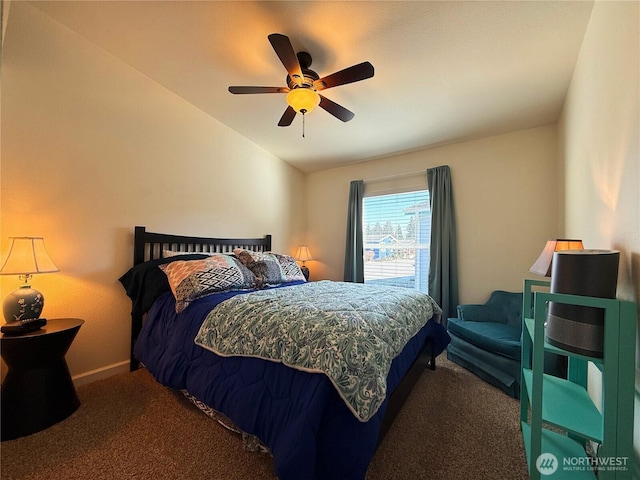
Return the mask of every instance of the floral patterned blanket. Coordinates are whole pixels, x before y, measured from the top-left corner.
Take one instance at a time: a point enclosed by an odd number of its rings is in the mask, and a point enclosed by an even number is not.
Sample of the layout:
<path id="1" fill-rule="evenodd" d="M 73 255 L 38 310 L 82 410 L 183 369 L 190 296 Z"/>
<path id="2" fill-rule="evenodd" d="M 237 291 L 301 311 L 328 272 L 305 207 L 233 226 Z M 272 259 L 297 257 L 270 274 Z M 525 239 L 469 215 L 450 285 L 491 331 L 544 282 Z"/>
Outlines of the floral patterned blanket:
<path id="1" fill-rule="evenodd" d="M 295 369 L 326 374 L 354 415 L 361 421 L 366 422 L 374 415 L 386 397 L 386 380 L 392 362 L 401 352 L 406 344 L 427 322 L 435 314 L 441 314 L 441 309 L 431 297 L 417 291 L 405 288 L 326 281 L 321 281 L 271 290 L 263 290 L 236 296 L 217 305 L 205 319 L 195 339 L 195 343 L 221 356 L 249 356 L 282 363 Z"/>

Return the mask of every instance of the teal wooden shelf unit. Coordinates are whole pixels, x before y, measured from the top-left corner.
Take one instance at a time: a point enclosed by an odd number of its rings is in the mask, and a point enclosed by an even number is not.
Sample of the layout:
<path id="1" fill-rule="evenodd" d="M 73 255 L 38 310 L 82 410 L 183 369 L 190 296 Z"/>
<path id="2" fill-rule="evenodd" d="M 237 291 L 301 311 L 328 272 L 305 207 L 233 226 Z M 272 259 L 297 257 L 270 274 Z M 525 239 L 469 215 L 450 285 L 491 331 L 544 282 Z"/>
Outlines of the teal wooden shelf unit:
<path id="1" fill-rule="evenodd" d="M 632 473 L 634 404 L 635 352 L 637 309 L 635 302 L 564 294 L 549 293 L 549 281 L 526 279 L 524 283 L 523 313 L 522 366 L 520 418 L 530 480 L 543 478 L 552 480 L 567 479 L 630 480 Z M 558 348 L 545 341 L 545 324 L 549 302 L 555 302 L 604 309 L 604 358 L 589 357 Z M 568 357 L 567 379 L 544 374 L 544 351 L 550 351 Z M 587 371 L 590 362 L 602 372 L 602 392 L 601 409 L 597 408 L 587 390 Z M 589 457 L 584 449 L 588 442 L 596 442 L 595 457 Z"/>

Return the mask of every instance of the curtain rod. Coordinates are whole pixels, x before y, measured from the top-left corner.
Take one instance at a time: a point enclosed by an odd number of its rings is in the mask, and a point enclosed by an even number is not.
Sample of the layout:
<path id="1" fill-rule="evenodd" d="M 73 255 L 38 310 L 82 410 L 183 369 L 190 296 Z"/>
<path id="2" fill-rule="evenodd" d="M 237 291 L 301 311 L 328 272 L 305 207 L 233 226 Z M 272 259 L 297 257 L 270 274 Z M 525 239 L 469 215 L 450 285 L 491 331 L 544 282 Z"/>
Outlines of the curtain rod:
<path id="1" fill-rule="evenodd" d="M 415 171 L 407 172 L 396 174 L 386 176 L 367 179 L 364 179 L 363 182 L 366 183 L 378 182 L 379 181 L 396 179 L 413 176 L 417 176 L 418 174 L 422 174 L 426 175 L 427 168 Z"/>

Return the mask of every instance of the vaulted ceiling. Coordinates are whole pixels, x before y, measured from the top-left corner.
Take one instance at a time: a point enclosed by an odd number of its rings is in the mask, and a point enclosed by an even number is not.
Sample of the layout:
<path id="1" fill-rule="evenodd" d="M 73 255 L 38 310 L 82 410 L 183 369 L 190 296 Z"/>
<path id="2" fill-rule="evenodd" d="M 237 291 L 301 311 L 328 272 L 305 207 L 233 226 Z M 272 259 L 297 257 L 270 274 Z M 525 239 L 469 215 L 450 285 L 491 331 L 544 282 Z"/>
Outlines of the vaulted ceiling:
<path id="1" fill-rule="evenodd" d="M 560 114 L 593 5 L 592 1 L 344 1 L 138 1 L 31 1 L 32 5 L 286 162 L 308 172 L 412 150 L 554 123 Z M 288 35 L 296 51 L 308 51 L 314 58 L 311 68 L 323 76 L 367 60 L 376 68 L 374 78 L 322 91 L 325 96 L 356 113 L 347 124 L 318 108 L 306 116 L 306 137 L 302 138 L 302 118 L 298 114 L 290 127 L 276 126 L 287 105 L 283 94 L 231 95 L 226 88 L 230 85 L 286 86 L 286 71 L 266 37 L 275 32 Z"/>

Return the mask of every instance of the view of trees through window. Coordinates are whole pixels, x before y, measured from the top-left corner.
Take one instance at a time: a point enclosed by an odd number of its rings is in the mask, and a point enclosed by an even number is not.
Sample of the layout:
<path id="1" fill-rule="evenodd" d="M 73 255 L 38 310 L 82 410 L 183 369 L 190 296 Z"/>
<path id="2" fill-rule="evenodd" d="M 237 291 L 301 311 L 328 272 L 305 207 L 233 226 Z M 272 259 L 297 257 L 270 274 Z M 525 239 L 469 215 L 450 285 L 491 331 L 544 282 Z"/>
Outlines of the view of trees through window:
<path id="1" fill-rule="evenodd" d="M 414 288 L 427 293 L 428 283 L 430 225 L 430 211 L 428 190 L 417 191 L 367 197 L 363 199 L 364 267 L 365 283 L 373 283 Z"/>
<path id="2" fill-rule="evenodd" d="M 411 216 L 408 223 L 404 226 L 399 223 L 394 226 L 388 218 L 384 225 L 377 221 L 373 227 L 369 223 L 365 227 L 365 235 L 370 236 L 379 235 L 377 236 L 391 235 L 400 240 L 415 240 L 416 236 L 416 220 L 415 216 Z"/>

